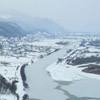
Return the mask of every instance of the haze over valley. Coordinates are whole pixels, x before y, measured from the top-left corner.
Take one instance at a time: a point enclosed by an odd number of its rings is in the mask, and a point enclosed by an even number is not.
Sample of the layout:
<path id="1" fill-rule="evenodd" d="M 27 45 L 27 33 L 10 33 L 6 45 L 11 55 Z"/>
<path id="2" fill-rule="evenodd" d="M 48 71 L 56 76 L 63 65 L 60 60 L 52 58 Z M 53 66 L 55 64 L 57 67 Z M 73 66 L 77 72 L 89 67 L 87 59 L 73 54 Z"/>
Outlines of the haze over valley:
<path id="1" fill-rule="evenodd" d="M 76 1 L 70 0 L 39 0 L 35 1 L 35 0 L 24 1 L 14 0 L 4 0 L 0 2 L 0 100 L 100 100 L 100 91 L 98 88 L 100 84 L 100 32 L 99 25 L 100 27 L 99 16 L 100 18 L 99 11 L 100 7 L 99 6 L 100 2 L 97 0 L 74 0 Z"/>

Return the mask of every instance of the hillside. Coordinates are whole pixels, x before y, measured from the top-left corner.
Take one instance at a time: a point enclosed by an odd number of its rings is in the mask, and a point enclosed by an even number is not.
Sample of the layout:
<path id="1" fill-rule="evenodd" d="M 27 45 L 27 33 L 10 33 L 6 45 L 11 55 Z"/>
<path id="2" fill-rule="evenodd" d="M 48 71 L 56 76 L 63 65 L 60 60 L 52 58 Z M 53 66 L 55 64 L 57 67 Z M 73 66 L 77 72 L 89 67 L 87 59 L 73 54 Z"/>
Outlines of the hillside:
<path id="1" fill-rule="evenodd" d="M 25 30 L 31 33 L 36 33 L 41 32 L 41 33 L 45 32 L 49 34 L 53 34 L 56 33 L 61 34 L 59 33 L 64 33 L 69 32 L 60 25 L 51 19 L 47 18 L 41 18 L 37 17 L 27 16 L 26 14 L 18 13 L 20 12 L 15 12 L 11 11 L 13 12 L 0 12 L 0 20 L 6 21 L 9 22 L 17 23 L 19 25 Z"/>
<path id="2" fill-rule="evenodd" d="M 1 36 L 10 37 L 19 37 L 25 35 L 26 33 L 20 26 L 15 23 L 11 22 L 0 21 L 0 34 Z"/>

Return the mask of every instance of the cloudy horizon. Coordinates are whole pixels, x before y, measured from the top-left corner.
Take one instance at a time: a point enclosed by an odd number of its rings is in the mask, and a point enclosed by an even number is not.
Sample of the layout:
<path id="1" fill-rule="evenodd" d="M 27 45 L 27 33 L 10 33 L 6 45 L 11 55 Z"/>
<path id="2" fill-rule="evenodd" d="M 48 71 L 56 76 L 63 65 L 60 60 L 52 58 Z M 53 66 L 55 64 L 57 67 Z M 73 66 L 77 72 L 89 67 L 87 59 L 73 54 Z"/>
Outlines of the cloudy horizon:
<path id="1" fill-rule="evenodd" d="M 58 0 L 60 1 L 56 0 L 21 0 L 23 1 L 15 0 L 0 0 L 0 11 L 2 11 L 4 9 L 16 10 L 16 11 L 27 14 L 27 15 L 35 17 L 49 18 L 55 21 L 68 30 L 68 31 L 73 32 L 100 32 L 99 26 L 100 24 L 100 19 L 99 21 L 100 15 L 99 11 L 100 7 L 100 1 L 98 0 Z"/>

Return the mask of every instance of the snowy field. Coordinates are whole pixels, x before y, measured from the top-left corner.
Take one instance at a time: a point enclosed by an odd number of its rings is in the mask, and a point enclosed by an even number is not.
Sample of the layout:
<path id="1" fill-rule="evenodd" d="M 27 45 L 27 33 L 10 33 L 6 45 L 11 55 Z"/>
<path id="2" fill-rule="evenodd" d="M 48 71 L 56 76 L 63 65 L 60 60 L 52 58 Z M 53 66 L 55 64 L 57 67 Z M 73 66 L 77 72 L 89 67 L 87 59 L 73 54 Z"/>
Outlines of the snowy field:
<path id="1" fill-rule="evenodd" d="M 25 90 L 22 83 L 23 83 L 21 77 L 20 73 L 21 67 L 22 65 L 27 63 L 31 64 L 31 61 L 35 62 L 40 59 L 41 59 L 40 57 L 41 55 L 46 56 L 47 56 L 48 53 L 52 53 L 57 49 L 59 49 L 63 47 L 63 45 L 59 45 L 55 43 L 62 41 L 65 42 L 67 41 L 65 40 L 55 39 L 51 39 L 47 40 L 47 39 L 36 41 L 31 42 L 27 41 L 25 41 L 23 42 L 22 40 L 18 42 L 16 48 L 14 45 L 16 45 L 16 41 L 15 44 L 11 44 L 11 48 L 10 45 L 7 41 L 10 41 L 6 39 L 4 40 L 5 39 L 1 39 L 6 42 L 7 46 L 5 47 L 4 45 L 3 51 L 2 49 L 3 53 L 4 54 L 0 55 L 0 74 L 10 83 L 15 80 L 20 81 L 15 85 L 17 85 L 17 89 L 16 93 L 20 95 L 19 99 L 22 100 L 23 95 L 26 94 Z M 4 95 L 0 95 L 0 100 L 17 100 L 17 98 L 13 95 L 9 94 L 11 95 L 2 94 Z M 17 50 L 17 48 L 21 48 L 19 52 L 22 52 L 22 57 L 17 51 L 15 55 L 15 50 Z M 25 55 L 26 56 L 23 56 L 25 47 L 26 47 L 27 50 L 31 50 L 31 52 L 27 51 Z M 13 50 L 14 47 L 14 52 L 9 50 L 13 49 L 11 50 Z M 24 48 L 23 45 L 25 45 L 25 46 Z M 50 51 L 45 51 L 48 50 Z M 12 47 L 13 45 L 13 48 Z M 33 48 L 30 48 L 31 47 Z"/>
<path id="2" fill-rule="evenodd" d="M 71 82 L 83 80 L 88 78 L 93 79 L 100 80 L 100 75 L 90 73 L 86 73 L 82 71 L 85 68 L 81 67 L 79 69 L 79 66 L 85 66 L 88 64 L 72 65 L 72 60 L 74 60 L 78 58 L 85 58 L 93 56 L 98 57 L 100 57 L 100 53 L 99 51 L 100 49 L 93 46 L 90 46 L 89 43 L 91 40 L 90 38 L 88 36 L 87 38 L 74 36 L 69 37 L 68 35 L 68 38 L 64 39 L 46 39 L 34 40 L 30 41 L 26 38 L 24 38 L 18 41 L 16 40 L 15 44 L 12 43 L 11 45 L 6 41 L 10 41 L 6 39 L 5 40 L 6 44 L 0 52 L 1 52 L 0 59 L 0 74 L 10 83 L 15 80 L 19 81 L 20 82 L 16 83 L 17 88 L 16 93 L 19 94 L 20 98 L 20 100 L 22 100 L 23 95 L 27 93 L 28 93 L 25 88 L 24 88 L 22 79 L 20 73 L 21 67 L 22 65 L 28 63 L 29 65 L 25 67 L 28 68 L 27 71 L 26 75 L 30 75 L 26 77 L 28 78 L 28 84 L 31 88 L 32 85 L 32 93 L 28 92 L 31 94 L 33 94 L 33 92 L 36 92 L 32 98 L 36 97 L 37 99 L 38 97 L 38 92 L 41 94 L 39 94 L 43 100 L 47 100 L 48 97 L 45 95 L 47 91 L 43 90 L 45 94 L 41 93 L 43 89 L 44 88 L 40 86 L 40 82 L 42 85 L 46 84 L 48 85 L 45 85 L 46 89 L 50 89 L 50 91 L 49 93 L 55 94 L 57 99 L 57 100 L 61 100 L 61 98 L 65 98 L 65 96 L 63 96 L 62 92 L 59 92 L 53 89 L 57 86 L 54 81 L 69 82 Z M 2 99 L 9 100 L 17 100 L 17 98 L 13 95 L 9 94 L 11 95 L 2 94 L 4 95 L 0 95 L 0 100 L 4 100 Z M 61 62 L 57 63 L 58 59 L 59 58 L 63 60 Z M 58 94 L 61 94 L 62 96 L 57 97 Z M 65 63 L 68 61 L 66 60 L 69 60 L 69 64 Z M 90 64 L 96 64 L 95 62 L 93 63 L 87 63 Z M 37 91 L 33 89 L 37 87 Z M 92 40 L 94 40 L 98 39 L 97 38 L 93 39 Z M 31 61 L 32 62 L 34 63 L 31 65 Z M 50 100 L 54 98 L 52 97 L 51 97 Z M 59 50 L 57 51 L 55 53 L 55 50 Z M 85 43 L 83 42 L 81 41 L 85 41 Z M 35 79 L 31 79 L 31 77 L 33 78 Z M 30 82 L 31 81 L 32 84 L 31 85 Z M 57 90 L 61 90 L 61 91 L 63 90 L 59 89 Z M 100 65 L 99 62 L 98 65 Z M 33 86 L 34 83 L 36 86 L 35 85 Z M 3 55 L 2 53 L 3 50 Z M 31 67 L 32 66 L 32 70 Z M 37 75 L 37 79 L 36 77 Z M 40 77 L 41 75 L 41 79 Z"/>
<path id="3" fill-rule="evenodd" d="M 91 73 L 86 73 L 82 71 L 82 70 L 85 68 L 80 66 L 85 66 L 93 64 L 98 65 L 100 65 L 100 63 L 94 62 L 89 63 L 89 62 L 85 64 L 86 63 L 81 64 L 73 65 L 72 61 L 66 61 L 70 59 L 72 60 L 72 59 L 74 60 L 78 58 L 81 58 L 79 59 L 83 58 L 94 57 L 98 57 L 99 59 L 100 55 L 100 49 L 97 48 L 92 46 L 87 45 L 83 47 L 78 47 L 75 49 L 71 48 L 72 50 L 71 52 L 67 54 L 66 52 L 65 55 L 60 59 L 62 59 L 61 63 L 59 60 L 58 64 L 56 60 L 54 63 L 47 67 L 47 70 L 50 74 L 53 79 L 53 80 L 60 81 L 69 81 L 80 80 L 87 77 L 87 78 L 91 78 L 95 79 L 100 80 L 100 75 L 95 74 Z M 73 43 L 72 44 L 73 46 Z"/>
<path id="4" fill-rule="evenodd" d="M 75 81 L 80 80 L 84 78 L 91 78 L 95 79 L 100 80 L 100 75 L 98 75 L 87 73 L 82 72 L 82 69 L 85 69 L 83 68 L 77 68 L 77 66 L 65 65 L 64 63 L 60 63 L 58 66 L 56 63 L 57 62 L 54 63 L 47 68 L 47 70 L 50 74 L 53 80 L 58 81 Z"/>

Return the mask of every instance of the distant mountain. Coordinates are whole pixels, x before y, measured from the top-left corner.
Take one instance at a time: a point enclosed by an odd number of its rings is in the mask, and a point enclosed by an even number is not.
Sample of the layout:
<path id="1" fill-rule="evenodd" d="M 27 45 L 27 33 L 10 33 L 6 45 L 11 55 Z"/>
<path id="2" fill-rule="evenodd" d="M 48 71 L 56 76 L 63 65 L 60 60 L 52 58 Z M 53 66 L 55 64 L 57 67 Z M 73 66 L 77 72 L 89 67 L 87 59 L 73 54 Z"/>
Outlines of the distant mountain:
<path id="1" fill-rule="evenodd" d="M 11 22 L 15 22 L 23 27 L 28 30 L 33 30 L 31 31 L 38 32 L 36 31 L 40 32 L 38 31 L 43 32 L 51 32 L 49 33 L 54 32 L 52 33 L 57 32 L 66 32 L 68 31 L 54 21 L 50 19 L 46 18 L 42 18 L 36 17 L 35 18 L 31 16 L 29 16 L 25 14 L 19 13 L 21 12 L 13 11 L 3 11 L 5 12 L 0 12 L 0 18 L 2 18 L 2 20 L 11 21 Z"/>
<path id="2" fill-rule="evenodd" d="M 24 36 L 26 33 L 20 26 L 15 23 L 11 22 L 8 22 L 0 21 L 0 34 L 1 36 L 12 37 L 17 37 Z"/>
<path id="3" fill-rule="evenodd" d="M 65 29 L 55 22 L 50 19 L 44 18 L 32 18 L 34 19 L 27 21 L 30 23 L 27 23 L 27 26 L 31 28 L 30 29 L 34 32 L 41 32 L 54 33 L 63 33 L 67 32 Z"/>
<path id="4" fill-rule="evenodd" d="M 65 30 L 67 29 L 65 29 L 61 26 L 52 20 L 51 19 L 43 18 L 38 18 L 38 17 L 36 18 L 28 16 L 24 14 L 22 14 L 18 12 L 6 12 L 4 13 L 0 13 L 0 20 L 6 22 L 6 24 L 9 22 L 10 22 L 9 24 L 13 23 L 17 23 L 16 24 L 18 29 L 18 32 L 17 32 L 17 28 L 16 30 L 15 28 L 16 32 L 13 33 L 14 34 L 19 35 L 15 33 L 17 33 L 19 33 L 23 31 L 22 30 L 20 27 L 19 29 L 18 26 L 21 26 L 26 32 L 27 30 L 27 33 L 35 34 L 36 36 L 36 33 L 39 35 L 38 33 L 47 33 L 45 34 L 40 34 L 42 35 L 51 36 L 55 35 L 54 36 L 58 34 L 60 35 L 60 34 L 68 32 Z M 11 25 L 10 24 L 10 29 L 8 30 L 11 30 Z M 12 32 L 15 30 L 12 30 L 13 31 L 9 34 L 12 34 Z M 6 25 L 5 29 L 6 29 L 7 25 Z M 15 26 L 14 24 L 13 28 Z M 25 33 L 21 34 L 24 35 L 24 34 Z"/>

